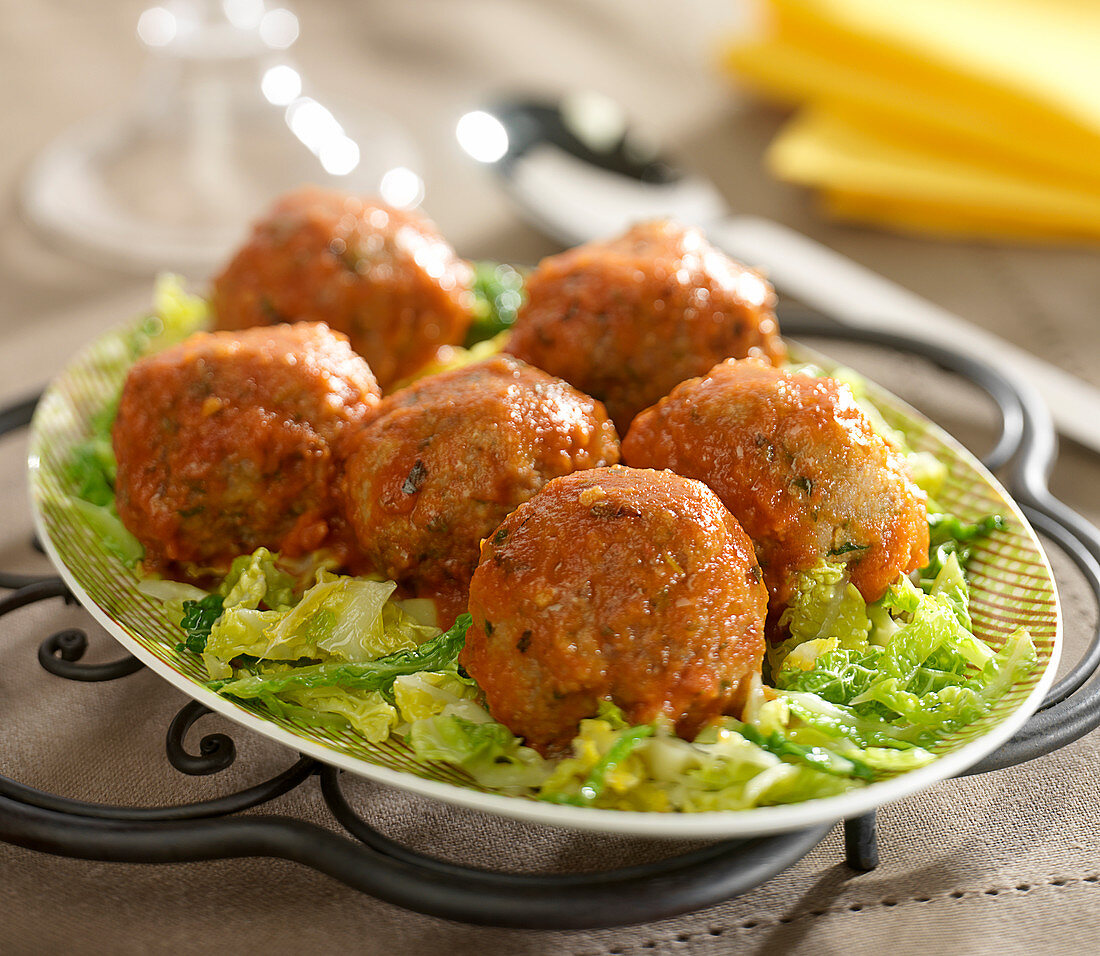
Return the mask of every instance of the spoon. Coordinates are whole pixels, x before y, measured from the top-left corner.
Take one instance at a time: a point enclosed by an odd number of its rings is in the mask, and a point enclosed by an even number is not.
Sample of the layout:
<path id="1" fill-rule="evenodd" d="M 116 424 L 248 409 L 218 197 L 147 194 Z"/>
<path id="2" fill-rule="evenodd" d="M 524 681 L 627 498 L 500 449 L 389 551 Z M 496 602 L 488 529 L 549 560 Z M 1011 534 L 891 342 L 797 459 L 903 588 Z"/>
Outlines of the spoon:
<path id="1" fill-rule="evenodd" d="M 844 324 L 903 333 L 960 349 L 1014 374 L 1024 392 L 1037 392 L 1050 410 L 1060 432 L 1100 452 L 1100 391 L 1065 371 L 973 325 L 832 250 L 779 223 L 759 217 L 735 214 L 711 181 L 678 168 L 632 128 L 618 105 L 599 94 L 581 93 L 557 101 L 507 100 L 462 116 L 455 131 L 460 145 L 472 158 L 491 166 L 523 215 L 538 229 L 568 246 L 615 235 L 640 220 L 667 217 L 701 227 L 712 242 L 737 259 L 762 270 L 780 293 Z"/>

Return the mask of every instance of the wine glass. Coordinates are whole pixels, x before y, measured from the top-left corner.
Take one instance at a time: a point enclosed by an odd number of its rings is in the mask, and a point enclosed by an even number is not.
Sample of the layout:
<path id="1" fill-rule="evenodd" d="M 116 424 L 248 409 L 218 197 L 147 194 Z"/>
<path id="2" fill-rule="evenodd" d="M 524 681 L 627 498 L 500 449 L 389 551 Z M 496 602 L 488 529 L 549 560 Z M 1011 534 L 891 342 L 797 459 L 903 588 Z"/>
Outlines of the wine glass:
<path id="1" fill-rule="evenodd" d="M 73 252 L 139 271 L 173 269 L 192 274 L 207 273 L 242 240 L 246 223 L 279 194 L 307 182 L 381 197 L 403 209 L 418 205 L 424 194 L 416 148 L 390 117 L 358 103 L 349 108 L 312 89 L 288 52 L 298 36 L 298 20 L 290 10 L 257 0 L 167 0 L 142 12 L 137 24 L 137 37 L 149 53 L 146 73 L 128 104 L 67 129 L 34 160 L 22 185 L 22 205 L 31 223 Z"/>

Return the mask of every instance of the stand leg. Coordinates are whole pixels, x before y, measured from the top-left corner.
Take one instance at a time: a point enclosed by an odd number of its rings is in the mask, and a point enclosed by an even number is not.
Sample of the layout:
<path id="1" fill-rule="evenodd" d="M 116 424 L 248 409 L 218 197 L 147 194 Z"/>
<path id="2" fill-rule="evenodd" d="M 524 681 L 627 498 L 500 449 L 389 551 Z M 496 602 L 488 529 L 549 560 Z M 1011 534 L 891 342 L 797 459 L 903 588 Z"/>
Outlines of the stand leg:
<path id="1" fill-rule="evenodd" d="M 877 837 L 877 822 L 875 810 L 864 815 L 844 821 L 846 862 L 851 868 L 862 871 L 871 871 L 879 865 L 879 855 Z"/>

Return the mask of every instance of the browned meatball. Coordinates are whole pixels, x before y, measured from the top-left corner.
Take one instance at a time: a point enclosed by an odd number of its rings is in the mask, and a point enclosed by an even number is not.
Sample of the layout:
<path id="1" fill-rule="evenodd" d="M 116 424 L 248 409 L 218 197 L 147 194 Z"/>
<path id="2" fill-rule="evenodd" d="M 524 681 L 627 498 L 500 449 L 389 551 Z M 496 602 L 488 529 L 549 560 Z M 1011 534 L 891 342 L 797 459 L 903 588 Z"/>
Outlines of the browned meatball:
<path id="1" fill-rule="evenodd" d="M 904 461 L 873 430 L 848 387 L 833 380 L 779 370 L 752 359 L 720 363 L 704 377 L 682 383 L 664 400 L 636 417 L 623 445 L 624 459 L 632 466 L 666 468 L 707 482 L 754 540 L 767 585 L 780 607 L 789 599 L 792 575 L 827 558 L 846 562 L 852 581 L 867 601 L 875 601 L 896 578 L 926 564 L 929 540 L 925 495 L 910 479 Z"/>
<path id="2" fill-rule="evenodd" d="M 410 593 L 435 598 L 442 617 L 448 621 L 465 609 L 469 580 L 477 563 L 479 542 L 515 507 L 539 491 L 550 478 L 618 461 L 620 443 L 602 405 L 561 381 L 509 357 L 503 356 L 428 378 L 384 399 L 379 414 L 352 436 L 344 484 L 349 516 L 362 548 L 380 572 L 400 582 Z"/>
<path id="3" fill-rule="evenodd" d="M 738 713 L 746 701 L 751 678 L 761 672 L 767 595 L 749 538 L 717 498 L 704 484 L 666 472 L 617 467 L 580 472 L 552 481 L 536 496 L 518 508 L 482 543 L 481 559 L 471 584 L 469 608 L 473 619 L 460 660 L 484 691 L 492 715 L 544 753 L 562 750 L 576 733 L 579 720 L 596 714 L 598 700 L 608 699 L 620 707 L 630 723 L 646 723 L 661 715 L 675 721 L 678 733 L 691 739 L 707 721 L 724 713 Z"/>
<path id="4" fill-rule="evenodd" d="M 615 240 L 587 244 L 543 260 L 527 281 L 528 302 L 517 319 L 507 351 L 562 378 L 603 401 L 622 435 L 632 418 L 688 377 L 700 375 L 724 358 L 754 355 L 774 361 L 785 354 L 774 317 L 775 294 L 760 274 L 737 263 L 710 245 L 699 230 L 665 220 L 640 224 Z"/>
<path id="5" fill-rule="evenodd" d="M 462 343 L 470 320 L 472 270 L 439 234 L 433 224 L 418 214 L 391 208 L 379 202 L 315 188 L 306 188 L 283 197 L 265 217 L 256 223 L 251 237 L 214 282 L 211 300 L 218 328 L 235 329 L 299 320 L 322 321 L 349 336 L 353 348 L 367 359 L 382 388 L 387 390 L 431 360 L 442 345 Z"/>
<path id="6" fill-rule="evenodd" d="M 171 573 L 226 570 L 232 558 L 264 546 L 292 556 L 330 547 L 339 561 L 346 558 L 351 541 L 335 493 L 339 444 L 347 429 L 373 413 L 381 398 L 367 361 L 353 352 L 346 338 L 319 324 L 295 324 L 239 332 L 197 333 L 177 346 L 137 362 L 126 379 L 113 432 L 113 445 L 118 460 L 117 505 L 123 522 L 145 547 L 148 566 Z"/>

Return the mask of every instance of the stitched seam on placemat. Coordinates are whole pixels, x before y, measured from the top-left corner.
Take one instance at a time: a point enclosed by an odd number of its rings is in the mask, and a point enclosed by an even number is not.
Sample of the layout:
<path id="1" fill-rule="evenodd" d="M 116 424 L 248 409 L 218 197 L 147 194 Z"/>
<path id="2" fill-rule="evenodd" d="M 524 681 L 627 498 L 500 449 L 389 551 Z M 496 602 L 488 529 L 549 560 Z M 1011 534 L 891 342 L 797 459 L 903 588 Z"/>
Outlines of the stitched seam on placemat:
<path id="1" fill-rule="evenodd" d="M 1082 877 L 1054 877 L 1038 883 L 1020 883 L 1014 886 L 992 887 L 982 890 L 954 891 L 933 896 L 922 895 L 906 898 L 885 897 L 881 900 L 812 909 L 789 916 L 775 917 L 746 918 L 728 927 L 717 927 L 704 931 L 685 932 L 665 938 L 649 940 L 631 947 L 617 947 L 596 951 L 585 951 L 588 956 L 623 956 L 630 952 L 642 952 L 656 949 L 659 945 L 681 944 L 704 938 L 719 938 L 741 930 L 778 927 L 828 915 L 860 912 L 877 908 L 893 908 L 909 904 L 925 904 L 936 901 L 957 900 L 987 896 L 997 897 L 1004 894 L 1023 895 L 1034 890 L 1052 887 L 1057 888 L 1086 885 L 1091 886 L 1100 885 L 1100 872 Z"/>

